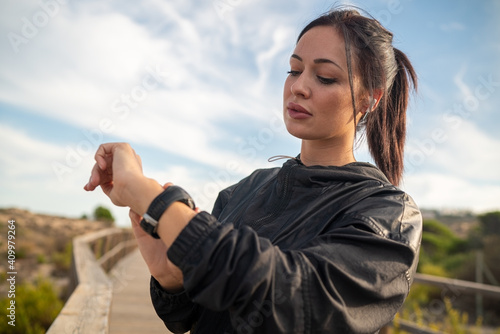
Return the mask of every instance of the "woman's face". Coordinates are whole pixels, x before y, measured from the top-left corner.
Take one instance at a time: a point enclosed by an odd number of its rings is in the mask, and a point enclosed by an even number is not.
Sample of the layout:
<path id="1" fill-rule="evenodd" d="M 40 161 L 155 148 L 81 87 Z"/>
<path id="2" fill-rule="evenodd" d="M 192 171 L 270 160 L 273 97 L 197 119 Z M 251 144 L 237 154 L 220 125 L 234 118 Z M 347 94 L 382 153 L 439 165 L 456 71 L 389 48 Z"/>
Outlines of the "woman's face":
<path id="1" fill-rule="evenodd" d="M 284 119 L 286 127 L 290 134 L 301 139 L 327 141 L 335 145 L 348 145 L 352 148 L 354 137 L 353 111 L 345 51 L 344 39 L 334 28 L 321 26 L 313 28 L 304 34 L 297 44 L 293 54 L 290 59 L 290 72 L 284 86 Z M 352 63 L 354 86 L 357 87 L 355 65 Z M 357 113 L 358 120 L 362 113 Z"/>

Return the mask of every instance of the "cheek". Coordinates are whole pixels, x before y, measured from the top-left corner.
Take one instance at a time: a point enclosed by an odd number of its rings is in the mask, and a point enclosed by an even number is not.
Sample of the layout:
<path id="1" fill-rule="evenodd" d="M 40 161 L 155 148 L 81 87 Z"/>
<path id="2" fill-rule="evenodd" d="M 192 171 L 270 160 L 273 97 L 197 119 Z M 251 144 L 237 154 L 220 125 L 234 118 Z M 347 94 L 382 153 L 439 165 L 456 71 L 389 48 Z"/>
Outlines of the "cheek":
<path id="1" fill-rule="evenodd" d="M 343 124 L 349 122 L 352 118 L 353 111 L 352 106 L 350 92 L 346 91 L 344 92 L 340 92 L 336 91 L 338 92 L 323 95 L 318 97 L 317 101 L 319 109 L 324 110 L 323 115 L 331 121 L 335 123 Z"/>
<path id="2" fill-rule="evenodd" d="M 283 94 L 284 97 L 289 96 L 291 93 L 291 82 L 290 77 L 287 77 L 284 83 Z"/>

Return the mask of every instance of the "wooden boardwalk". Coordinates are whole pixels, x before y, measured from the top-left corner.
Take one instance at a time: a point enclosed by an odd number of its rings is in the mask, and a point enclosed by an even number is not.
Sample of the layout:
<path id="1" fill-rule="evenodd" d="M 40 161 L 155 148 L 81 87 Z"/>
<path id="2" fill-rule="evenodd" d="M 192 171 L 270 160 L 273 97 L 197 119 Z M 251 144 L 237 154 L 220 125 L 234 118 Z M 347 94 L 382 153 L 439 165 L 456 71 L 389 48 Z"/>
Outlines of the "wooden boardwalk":
<path id="1" fill-rule="evenodd" d="M 140 251 L 136 250 L 118 262 L 109 275 L 113 283 L 113 294 L 109 324 L 109 334 L 162 333 L 171 333 L 157 316 L 151 302 L 149 291 L 149 285 L 150 275 L 147 267 L 143 260 Z"/>

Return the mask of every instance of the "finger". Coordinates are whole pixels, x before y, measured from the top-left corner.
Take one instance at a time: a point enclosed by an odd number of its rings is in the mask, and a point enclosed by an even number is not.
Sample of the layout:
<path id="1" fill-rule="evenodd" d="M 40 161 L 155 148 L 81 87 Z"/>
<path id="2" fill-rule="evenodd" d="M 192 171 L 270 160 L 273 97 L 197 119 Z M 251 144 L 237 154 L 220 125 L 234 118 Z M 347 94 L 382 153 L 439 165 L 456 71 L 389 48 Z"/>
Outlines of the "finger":
<path id="1" fill-rule="evenodd" d="M 130 208 L 129 212 L 129 216 L 133 224 L 138 225 L 140 224 L 141 216 L 132 210 Z"/>
<path id="2" fill-rule="evenodd" d="M 107 166 L 108 165 L 105 157 L 101 155 L 96 155 L 95 158 L 97 166 L 102 170 L 106 170 Z"/>
<path id="3" fill-rule="evenodd" d="M 84 189 L 88 191 L 92 191 L 94 190 L 100 185 L 102 177 L 101 178 L 102 171 L 99 166 L 96 163 L 91 171 L 91 175 L 88 182 L 84 187 Z"/>
<path id="4" fill-rule="evenodd" d="M 97 164 L 101 170 L 105 170 L 107 167 L 107 160 L 106 158 L 110 155 L 112 155 L 112 148 L 113 143 L 108 143 L 104 144 L 101 144 L 96 152 L 96 153 L 94 157 L 96 161 Z"/>
<path id="5" fill-rule="evenodd" d="M 136 157 L 136 159 L 137 159 L 141 169 L 142 172 L 143 169 L 142 164 L 142 160 L 140 156 L 139 155 L 135 153 L 135 150 L 134 153 Z"/>
<path id="6" fill-rule="evenodd" d="M 123 143 L 106 143 L 100 145 L 94 157 L 96 161 L 96 163 L 92 169 L 90 178 L 88 183 L 83 188 L 88 191 L 92 191 L 96 189 L 99 185 L 108 185 L 112 180 L 112 171 L 111 171 L 113 159 L 113 152 L 116 147 L 123 146 Z"/>
<path id="7" fill-rule="evenodd" d="M 150 236 L 144 231 L 140 225 L 140 222 L 142 218 L 141 216 L 132 210 L 129 210 L 129 216 L 131 220 L 133 233 L 134 233 L 135 238 L 138 239 L 142 238 L 146 236 Z"/>
<path id="8" fill-rule="evenodd" d="M 115 149 L 121 147 L 125 148 L 126 147 L 130 148 L 128 144 L 124 143 L 105 143 L 100 145 L 94 157 L 99 168 L 104 171 L 105 170 L 109 167 L 111 166 L 113 156 Z"/>

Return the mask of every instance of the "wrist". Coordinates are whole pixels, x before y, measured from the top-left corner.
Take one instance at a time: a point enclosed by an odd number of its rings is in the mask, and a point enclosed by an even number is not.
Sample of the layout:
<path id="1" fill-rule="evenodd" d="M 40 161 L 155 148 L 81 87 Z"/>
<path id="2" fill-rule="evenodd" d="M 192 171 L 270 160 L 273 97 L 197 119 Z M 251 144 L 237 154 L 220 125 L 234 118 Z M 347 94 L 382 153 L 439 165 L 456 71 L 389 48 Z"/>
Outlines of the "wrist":
<path id="1" fill-rule="evenodd" d="M 157 233 L 165 244 L 170 247 L 181 232 L 187 225 L 198 213 L 185 204 L 180 202 L 175 202 L 170 205 L 162 216 L 159 221 Z"/>
<path id="2" fill-rule="evenodd" d="M 143 176 L 135 182 L 132 182 L 133 185 L 130 190 L 130 194 L 134 200 L 132 202 L 130 206 L 131 209 L 141 215 L 143 215 L 147 210 L 152 201 L 163 191 L 163 187 L 159 183 L 152 179 Z"/>
<path id="3" fill-rule="evenodd" d="M 158 283 L 165 292 L 172 294 L 176 294 L 182 292 L 184 289 L 183 284 L 181 279 L 174 279 L 170 276 L 168 276 L 164 278 L 161 276 L 157 276 L 153 275 L 153 276 Z"/>
<path id="4" fill-rule="evenodd" d="M 192 199 L 186 191 L 180 187 L 172 185 L 164 190 L 152 201 L 147 210 L 143 215 L 143 219 L 140 221 L 140 225 L 146 233 L 157 239 L 161 238 L 159 234 L 159 225 L 162 218 L 169 217 L 168 219 L 162 219 L 171 222 L 171 224 L 188 224 L 184 222 L 186 218 L 192 219 L 191 214 L 195 214 L 195 205 Z M 170 239 L 170 238 L 163 240 L 168 247 Z M 170 235 L 172 231 L 168 233 Z"/>

